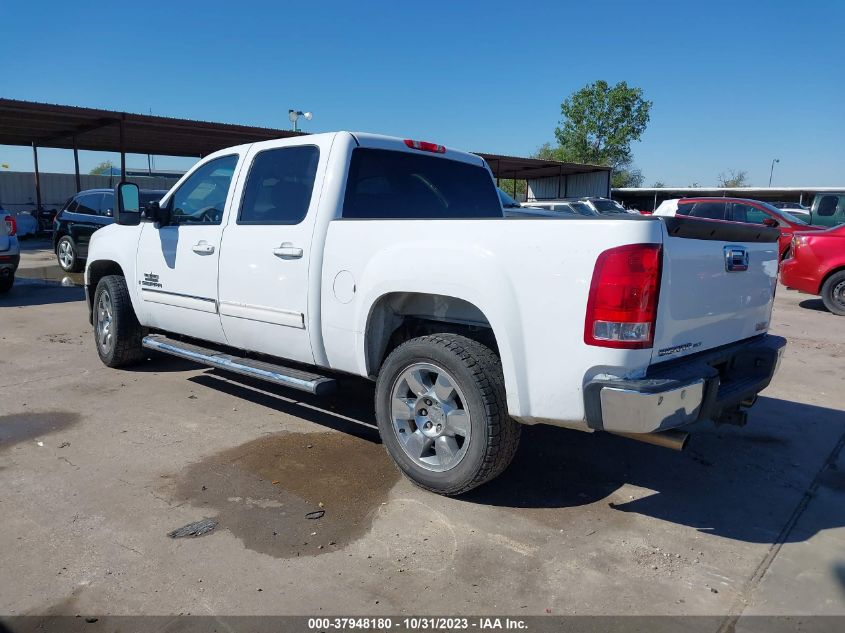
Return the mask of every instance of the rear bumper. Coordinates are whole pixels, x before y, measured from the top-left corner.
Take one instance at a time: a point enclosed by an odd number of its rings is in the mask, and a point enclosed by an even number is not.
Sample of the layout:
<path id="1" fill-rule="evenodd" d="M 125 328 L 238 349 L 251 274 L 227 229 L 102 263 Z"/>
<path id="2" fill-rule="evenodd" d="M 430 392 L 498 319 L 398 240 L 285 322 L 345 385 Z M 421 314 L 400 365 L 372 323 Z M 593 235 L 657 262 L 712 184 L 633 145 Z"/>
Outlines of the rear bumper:
<path id="1" fill-rule="evenodd" d="M 804 270 L 800 262 L 796 258 L 785 259 L 781 267 L 780 276 L 781 283 L 787 287 L 807 293 L 812 294 L 819 294 L 820 286 L 820 279 L 816 271 L 811 268 L 810 270 Z"/>
<path id="2" fill-rule="evenodd" d="M 768 386 L 776 370 L 786 342 L 782 337 L 764 335 L 689 357 L 652 366 L 645 378 L 636 380 L 594 379 L 586 385 L 584 391 L 587 424 L 591 429 L 627 433 L 649 433 L 686 426 L 700 420 L 717 419 L 724 414 L 737 409 L 743 403 L 751 403 L 760 391 Z"/>
<path id="3" fill-rule="evenodd" d="M 0 276 L 14 274 L 19 265 L 20 258 L 20 254 L 8 254 L 0 253 Z"/>

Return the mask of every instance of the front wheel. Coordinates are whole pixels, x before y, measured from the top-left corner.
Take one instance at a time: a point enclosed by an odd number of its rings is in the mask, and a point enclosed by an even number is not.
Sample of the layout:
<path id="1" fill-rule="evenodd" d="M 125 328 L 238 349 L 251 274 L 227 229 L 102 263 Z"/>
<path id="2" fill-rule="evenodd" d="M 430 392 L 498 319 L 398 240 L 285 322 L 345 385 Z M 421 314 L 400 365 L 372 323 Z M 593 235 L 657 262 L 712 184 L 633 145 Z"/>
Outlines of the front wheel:
<path id="1" fill-rule="evenodd" d="M 438 334 L 413 339 L 397 347 L 386 359 L 379 373 L 376 388 L 376 415 L 381 436 L 387 450 L 402 472 L 417 485 L 439 494 L 454 495 L 466 492 L 492 479 L 505 470 L 514 456 L 520 436 L 520 425 L 508 416 L 501 364 L 497 356 L 486 346 L 462 336 L 450 334 Z"/>
<path id="2" fill-rule="evenodd" d="M 845 316 L 845 271 L 841 271 L 832 275 L 826 280 L 821 289 L 821 296 L 824 303 L 828 310 L 836 315 Z"/>
<path id="3" fill-rule="evenodd" d="M 99 357 L 104 364 L 114 368 L 133 364 L 143 359 L 145 355 L 141 342 L 143 337 L 143 329 L 139 323 L 133 309 L 124 277 L 116 275 L 110 275 L 102 278 L 97 285 L 94 297 L 93 314 L 95 341 Z"/>

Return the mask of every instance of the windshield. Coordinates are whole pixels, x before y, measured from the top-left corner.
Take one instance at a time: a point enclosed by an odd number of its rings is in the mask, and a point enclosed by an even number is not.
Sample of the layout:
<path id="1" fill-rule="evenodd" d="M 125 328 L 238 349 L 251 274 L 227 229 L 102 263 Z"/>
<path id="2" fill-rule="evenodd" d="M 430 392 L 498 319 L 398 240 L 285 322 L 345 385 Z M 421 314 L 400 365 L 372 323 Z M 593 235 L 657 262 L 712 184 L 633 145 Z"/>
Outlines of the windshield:
<path id="1" fill-rule="evenodd" d="M 570 207 L 577 213 L 584 216 L 592 216 L 595 214 L 590 207 L 586 203 L 580 202 L 570 202 Z"/>
<path id="2" fill-rule="evenodd" d="M 595 199 L 591 202 L 600 213 L 627 213 L 624 208 L 618 203 L 612 200 L 606 199 Z"/>
<path id="3" fill-rule="evenodd" d="M 522 207 L 517 201 L 504 191 L 500 188 L 497 187 L 497 190 L 500 201 L 503 208 L 517 208 Z"/>
<path id="4" fill-rule="evenodd" d="M 779 209 L 768 203 L 763 202 L 759 204 L 761 204 L 767 209 L 778 216 L 783 218 L 788 221 L 794 224 L 803 225 L 809 225 L 806 221 L 800 219 L 788 212 L 783 209 Z"/>

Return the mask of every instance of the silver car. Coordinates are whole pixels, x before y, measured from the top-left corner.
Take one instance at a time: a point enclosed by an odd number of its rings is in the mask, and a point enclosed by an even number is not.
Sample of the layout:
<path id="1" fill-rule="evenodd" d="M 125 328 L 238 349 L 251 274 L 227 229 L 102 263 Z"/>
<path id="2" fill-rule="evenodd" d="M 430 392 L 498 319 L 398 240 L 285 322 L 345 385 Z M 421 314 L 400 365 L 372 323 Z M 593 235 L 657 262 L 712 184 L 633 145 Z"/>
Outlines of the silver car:
<path id="1" fill-rule="evenodd" d="M 15 217 L 10 213 L 0 208 L 0 294 L 8 292 L 13 285 L 15 273 L 19 264 L 20 254 L 18 239 L 16 235 L 17 229 L 17 225 Z"/>

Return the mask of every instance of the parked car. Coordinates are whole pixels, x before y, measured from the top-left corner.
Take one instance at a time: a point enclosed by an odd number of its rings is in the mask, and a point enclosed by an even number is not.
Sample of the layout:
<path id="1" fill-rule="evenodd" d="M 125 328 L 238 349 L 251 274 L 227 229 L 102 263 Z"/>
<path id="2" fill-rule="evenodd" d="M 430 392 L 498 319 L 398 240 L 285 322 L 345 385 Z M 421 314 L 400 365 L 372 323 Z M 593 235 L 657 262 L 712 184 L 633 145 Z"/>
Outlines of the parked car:
<path id="1" fill-rule="evenodd" d="M 845 224 L 845 193 L 820 193 L 815 195 L 810 210 L 812 224 L 822 226 L 836 226 L 841 224 Z"/>
<path id="2" fill-rule="evenodd" d="M 781 281 L 786 286 L 810 294 L 820 295 L 826 307 L 834 314 L 845 316 L 845 225 L 826 230 L 810 233 L 796 234 L 793 238 L 789 256 L 783 263 L 781 270 Z"/>
<path id="3" fill-rule="evenodd" d="M 459 494 L 489 481 L 505 469 L 516 451 L 522 423 L 621 433 L 643 441 L 682 448 L 687 434 L 678 430 L 702 419 L 741 424 L 757 393 L 769 384 L 785 341 L 767 334 L 777 278 L 777 230 L 723 223 L 707 230 L 708 239 L 701 239 L 701 222 L 683 218 L 505 218 L 490 169 L 480 157 L 426 142 L 375 135 L 341 132 L 259 142 L 225 149 L 206 156 L 141 218 L 137 186 L 125 182 L 118 187 L 116 223 L 92 234 L 84 281 L 95 348 L 105 366 L 119 367 L 141 361 L 152 350 L 320 395 L 336 387 L 337 372 L 374 379 L 376 420 L 385 447 L 400 469 L 419 486 L 443 494 Z"/>
<path id="4" fill-rule="evenodd" d="M 810 224 L 811 224 L 811 215 L 810 208 L 798 202 L 779 202 L 771 202 L 772 206 L 787 211 L 792 215 Z"/>
<path id="5" fill-rule="evenodd" d="M 768 203 L 754 200 L 737 198 L 716 197 L 714 198 L 694 198 L 672 199 L 663 201 L 654 212 L 654 216 L 669 216 L 682 215 L 704 219 L 755 224 L 775 228 L 780 231 L 779 250 L 781 260 L 786 256 L 794 233 L 800 231 L 816 231 L 824 228 L 810 225 L 784 210 L 775 207 Z"/>
<path id="6" fill-rule="evenodd" d="M 14 284 L 15 273 L 18 267 L 20 259 L 20 254 L 17 236 L 17 223 L 14 215 L 0 208 L 0 294 L 8 292 Z"/>
<path id="7" fill-rule="evenodd" d="M 528 202 L 523 205 L 541 206 L 544 208 L 551 209 L 556 205 L 568 205 L 577 204 L 577 206 L 572 210 L 580 215 L 584 215 L 584 206 L 591 211 L 590 215 L 611 215 L 630 214 L 630 212 L 617 202 L 608 198 L 596 197 L 572 197 L 568 198 L 553 199 Z"/>
<path id="8" fill-rule="evenodd" d="M 530 207 L 538 208 L 550 211 L 568 213 L 588 217 L 601 215 L 583 201 L 572 201 L 568 202 L 558 201 L 539 201 L 530 203 Z"/>
<path id="9" fill-rule="evenodd" d="M 90 237 L 96 230 L 113 223 L 114 193 L 112 189 L 92 189 L 82 191 L 69 199 L 53 221 L 53 231 L 52 242 L 59 266 L 66 272 L 78 272 L 82 270 L 87 253 Z M 140 202 L 143 207 L 151 201 L 160 199 L 166 192 L 165 190 L 140 190 Z"/>
<path id="10" fill-rule="evenodd" d="M 18 239 L 22 239 L 35 236 L 38 231 L 38 224 L 36 218 L 31 213 L 25 212 L 21 212 L 14 214 L 17 226 L 17 235 Z"/>

